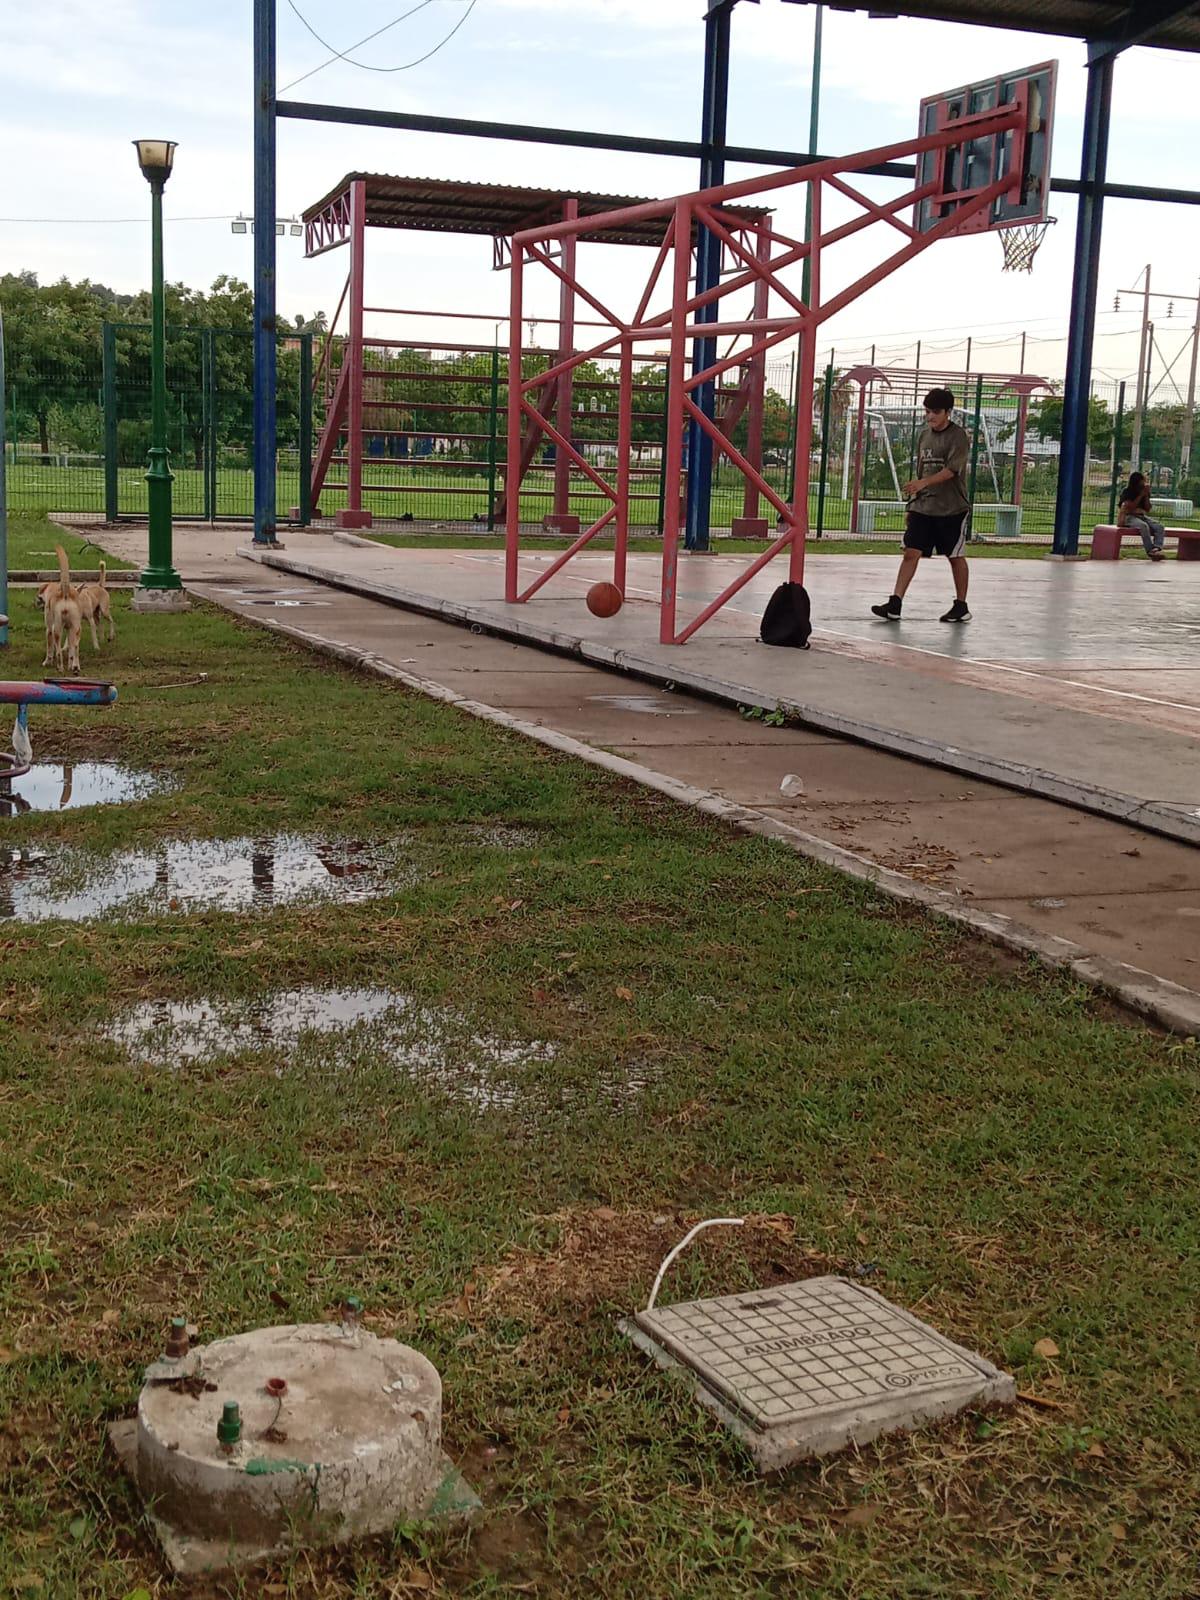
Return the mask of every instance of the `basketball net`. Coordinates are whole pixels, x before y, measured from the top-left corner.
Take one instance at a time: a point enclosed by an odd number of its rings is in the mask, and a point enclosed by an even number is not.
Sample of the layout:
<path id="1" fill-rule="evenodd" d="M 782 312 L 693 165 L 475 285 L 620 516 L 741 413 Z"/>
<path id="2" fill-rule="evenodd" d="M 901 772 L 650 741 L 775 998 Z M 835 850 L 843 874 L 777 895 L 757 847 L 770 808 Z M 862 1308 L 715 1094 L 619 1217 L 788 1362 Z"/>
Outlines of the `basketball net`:
<path id="1" fill-rule="evenodd" d="M 1051 217 L 1034 223 L 1015 226 L 998 230 L 1004 258 L 1002 270 L 1031 272 L 1035 257 L 1048 229 L 1057 219 Z"/>

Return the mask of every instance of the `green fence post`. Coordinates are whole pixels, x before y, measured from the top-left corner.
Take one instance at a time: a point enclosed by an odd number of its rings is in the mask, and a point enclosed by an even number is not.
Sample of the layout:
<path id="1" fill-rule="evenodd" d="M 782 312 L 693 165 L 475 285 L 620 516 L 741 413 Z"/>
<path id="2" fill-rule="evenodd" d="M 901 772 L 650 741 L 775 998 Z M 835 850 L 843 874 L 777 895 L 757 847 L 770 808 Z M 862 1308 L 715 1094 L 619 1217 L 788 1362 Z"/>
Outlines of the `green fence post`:
<path id="1" fill-rule="evenodd" d="M 311 486 L 312 478 L 313 401 L 313 335 L 311 331 L 302 334 L 300 342 L 299 451 L 300 480 L 298 500 L 301 526 L 309 526 L 312 521 Z"/>
<path id="2" fill-rule="evenodd" d="M 834 368 L 832 364 L 827 367 L 825 375 L 825 390 L 822 409 L 822 440 L 818 494 L 817 521 L 817 539 L 823 538 L 827 471 L 828 467 L 834 381 Z"/>
<path id="3" fill-rule="evenodd" d="M 487 525 L 489 532 L 494 530 L 497 472 L 497 435 L 500 381 L 499 376 L 500 351 L 498 345 L 494 345 L 491 356 L 490 395 L 488 436 Z"/>
<path id="4" fill-rule="evenodd" d="M 118 433 L 116 374 L 116 325 L 106 320 L 102 328 L 102 382 L 105 520 L 115 524 L 119 516 Z"/>
<path id="5" fill-rule="evenodd" d="M 968 538 L 974 538 L 973 516 L 978 470 L 978 461 L 982 419 L 982 406 L 983 378 L 982 374 L 977 378 L 975 398 L 975 419 L 972 443 L 969 493 L 971 507 L 968 516 Z"/>
<path id="6" fill-rule="evenodd" d="M 1119 479 L 1121 475 L 1121 454 L 1122 442 L 1121 433 L 1126 389 L 1126 385 L 1123 380 L 1119 385 L 1116 416 L 1114 424 L 1113 461 L 1110 489 L 1108 521 L 1110 525 L 1114 523 L 1116 514 Z"/>
<path id="7" fill-rule="evenodd" d="M 213 329 L 207 328 L 200 332 L 201 378 L 202 490 L 202 518 L 212 523 L 215 519 L 215 499 L 213 479 L 213 440 L 214 436 L 213 373 L 215 365 L 213 346 Z"/>

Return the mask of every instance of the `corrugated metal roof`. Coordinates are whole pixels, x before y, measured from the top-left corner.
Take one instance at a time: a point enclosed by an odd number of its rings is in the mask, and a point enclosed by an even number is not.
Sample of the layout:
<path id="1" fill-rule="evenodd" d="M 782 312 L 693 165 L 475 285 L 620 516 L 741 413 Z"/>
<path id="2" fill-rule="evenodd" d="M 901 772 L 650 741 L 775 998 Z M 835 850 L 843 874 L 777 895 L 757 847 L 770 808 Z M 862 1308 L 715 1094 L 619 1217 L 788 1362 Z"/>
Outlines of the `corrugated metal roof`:
<path id="1" fill-rule="evenodd" d="M 841 11 L 871 11 L 883 16 L 896 14 L 929 20 L 948 21 L 1086 39 L 1131 38 L 1146 45 L 1183 51 L 1200 51 L 1200 4 L 1180 4 L 1176 15 L 1157 22 L 1144 39 L 1137 39 L 1140 21 L 1148 27 L 1149 16 L 1162 9 L 1146 0 L 1046 0 L 908 0 L 908 4 L 890 0 L 877 0 L 874 5 L 824 2 Z M 812 4 L 817 0 L 789 0 L 794 4 Z"/>
<path id="2" fill-rule="evenodd" d="M 349 173 L 330 193 L 304 211 L 304 221 L 310 220 L 358 179 L 366 184 L 366 226 L 373 227 L 507 237 L 520 230 L 560 221 L 566 198 L 577 198 L 581 218 L 646 203 L 648 198 L 376 174 Z M 579 237 L 613 243 L 657 246 L 663 238 L 667 218 L 659 217 L 632 223 L 613 231 L 583 231 Z M 731 206 L 722 208 L 752 222 L 770 214 L 767 209 Z"/>

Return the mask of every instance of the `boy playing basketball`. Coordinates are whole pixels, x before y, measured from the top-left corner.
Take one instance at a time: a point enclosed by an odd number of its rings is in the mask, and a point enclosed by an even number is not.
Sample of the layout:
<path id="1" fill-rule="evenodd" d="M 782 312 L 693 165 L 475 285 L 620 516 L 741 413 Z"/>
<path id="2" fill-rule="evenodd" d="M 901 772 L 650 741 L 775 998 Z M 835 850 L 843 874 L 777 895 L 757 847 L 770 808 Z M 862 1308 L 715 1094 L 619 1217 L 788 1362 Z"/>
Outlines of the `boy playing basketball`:
<path id="1" fill-rule="evenodd" d="M 955 601 L 939 620 L 948 623 L 961 623 L 971 619 L 966 599 L 968 587 L 968 564 L 963 552 L 970 502 L 963 482 L 970 456 L 970 440 L 965 430 L 950 419 L 956 399 L 948 388 L 934 388 L 923 398 L 926 422 L 918 443 L 919 477 L 903 485 L 908 506 L 903 556 L 894 591 L 887 603 L 871 606 L 872 614 L 885 621 L 900 621 L 903 598 L 921 559 L 937 553 L 948 558 L 955 587 Z"/>

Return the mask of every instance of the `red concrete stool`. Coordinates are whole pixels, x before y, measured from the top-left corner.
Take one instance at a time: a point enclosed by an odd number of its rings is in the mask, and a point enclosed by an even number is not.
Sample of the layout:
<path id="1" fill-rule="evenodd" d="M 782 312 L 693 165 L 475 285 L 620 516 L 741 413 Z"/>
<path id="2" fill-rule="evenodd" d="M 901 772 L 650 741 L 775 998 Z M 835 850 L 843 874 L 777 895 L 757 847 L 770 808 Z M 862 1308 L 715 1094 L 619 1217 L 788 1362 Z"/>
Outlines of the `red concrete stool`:
<path id="1" fill-rule="evenodd" d="M 1135 530 L 1126 530 L 1113 525 L 1102 524 L 1094 526 L 1091 545 L 1090 560 L 1115 560 L 1119 559 L 1123 534 Z"/>

